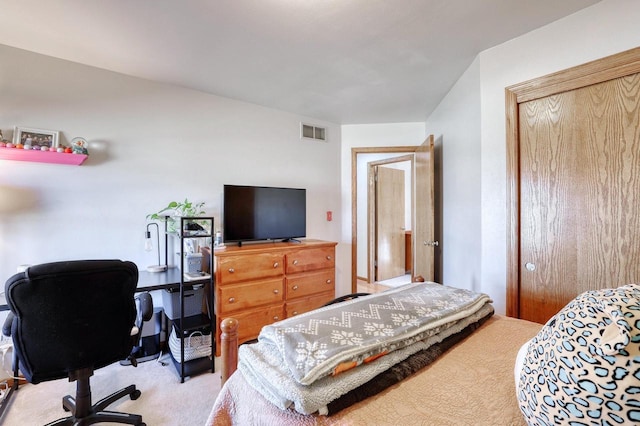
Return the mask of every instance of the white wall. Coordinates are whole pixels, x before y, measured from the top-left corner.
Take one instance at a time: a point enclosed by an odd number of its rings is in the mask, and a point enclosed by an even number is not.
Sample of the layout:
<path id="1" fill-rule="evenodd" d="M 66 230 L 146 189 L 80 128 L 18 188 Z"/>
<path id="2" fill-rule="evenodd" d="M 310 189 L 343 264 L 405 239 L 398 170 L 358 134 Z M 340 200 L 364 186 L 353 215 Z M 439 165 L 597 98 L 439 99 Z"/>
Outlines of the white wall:
<path id="1" fill-rule="evenodd" d="M 481 185 L 480 96 L 480 74 L 479 61 L 475 60 L 466 71 L 426 122 L 426 132 L 434 135 L 436 141 L 437 157 L 442 161 L 438 166 L 441 172 L 441 198 L 442 202 L 441 221 L 442 232 L 439 248 L 442 252 L 442 284 L 480 291 L 482 246 L 481 221 Z"/>
<path id="2" fill-rule="evenodd" d="M 351 225 L 351 203 L 352 192 L 351 187 L 351 162 L 352 148 L 396 146 L 417 146 L 423 143 L 426 136 L 423 122 L 405 123 L 349 125 L 342 126 L 342 151 L 341 155 L 342 167 L 341 171 L 342 179 L 342 243 L 342 250 L 347 252 L 343 255 L 351 255 L 351 238 L 352 234 Z M 365 235 L 358 235 L 358 253 L 357 267 L 359 276 L 366 276 L 366 251 L 363 256 L 361 248 L 367 246 L 362 243 L 366 241 L 366 228 Z M 358 206 L 360 212 L 364 206 L 366 212 L 366 197 L 362 198 L 365 190 L 358 188 Z M 368 161 L 378 160 L 382 158 L 389 158 L 396 155 L 388 155 L 371 157 Z M 363 213 L 359 213 L 358 223 L 366 222 Z"/>
<path id="3" fill-rule="evenodd" d="M 308 190 L 308 237 L 337 240 L 337 283 L 339 295 L 349 291 L 351 270 L 351 147 L 418 145 L 432 132 L 442 147 L 443 199 L 443 283 L 486 291 L 494 298 L 497 311 L 504 314 L 506 289 L 506 170 L 504 89 L 508 86 L 640 45 L 640 2 L 633 0 L 605 0 L 587 9 L 481 53 L 425 123 L 406 123 L 339 126 L 266 108 L 175 87 L 150 82 L 0 46 L 0 127 L 7 137 L 14 125 L 60 130 L 64 142 L 81 135 L 90 141 L 90 159 L 80 167 L 20 162 L 0 161 L 0 183 L 32 189 L 37 193 L 39 204 L 30 210 L 0 218 L 0 276 L 7 277 L 21 264 L 73 258 L 110 257 L 131 259 L 141 267 L 155 263 L 154 255 L 142 251 L 145 216 L 172 200 L 184 198 L 206 202 L 209 213 L 219 219 L 222 183 L 306 186 Z M 298 140 L 300 120 L 328 126 L 329 141 L 325 144 Z M 326 210 L 334 211 L 334 221 L 325 222 Z"/>
<path id="4" fill-rule="evenodd" d="M 636 47 L 640 45 L 640 2 L 632 0 L 604 0 L 597 4 L 558 21 L 481 53 L 466 73 L 427 121 L 427 133 L 443 134 L 443 167 L 445 171 L 452 164 L 463 166 L 469 159 L 461 158 L 464 141 L 461 136 L 468 138 L 470 150 L 477 151 L 477 117 L 480 117 L 480 155 L 475 164 L 468 164 L 474 171 L 480 164 L 481 200 L 480 222 L 481 260 L 479 285 L 460 277 L 460 281 L 452 280 L 456 269 L 465 270 L 468 262 L 463 259 L 454 260 L 454 252 L 464 253 L 466 246 L 466 228 L 456 229 L 453 225 L 445 227 L 444 282 L 470 287 L 476 287 L 492 296 L 498 313 L 505 313 L 506 290 L 506 160 L 505 87 Z M 467 207 L 467 193 L 445 176 L 444 190 L 446 211 L 451 212 Z M 469 102 L 476 106 L 480 98 L 479 111 L 469 110 Z M 462 127 L 460 138 L 452 136 L 457 126 Z M 448 153 L 451 145 L 455 145 L 456 155 Z M 472 247 L 478 243 L 476 234 L 473 239 Z M 468 99 L 461 94 L 469 90 Z M 470 182 L 471 176 L 464 180 Z"/>
<path id="5" fill-rule="evenodd" d="M 0 216 L 0 277 L 4 280 L 14 273 L 18 265 L 79 258 L 116 258 L 133 260 L 141 269 L 156 262 L 155 252 L 147 253 L 143 249 L 146 215 L 163 207 L 173 200 L 203 201 L 208 214 L 220 219 L 223 183 L 302 187 L 307 189 L 307 238 L 341 241 L 340 127 L 334 124 L 168 85 L 159 84 L 0 45 L 0 126 L 6 137 L 11 135 L 14 125 L 59 130 L 63 144 L 78 136 L 88 138 L 90 157 L 82 166 L 75 166 L 0 160 L 0 184 L 35 191 L 38 201 L 36 206 L 16 214 Z M 299 135 L 299 121 L 328 126 L 328 142 L 301 141 Z M 350 257 L 337 259 L 337 287 L 350 288 Z M 332 223 L 326 221 L 326 210 L 335 212 Z"/>

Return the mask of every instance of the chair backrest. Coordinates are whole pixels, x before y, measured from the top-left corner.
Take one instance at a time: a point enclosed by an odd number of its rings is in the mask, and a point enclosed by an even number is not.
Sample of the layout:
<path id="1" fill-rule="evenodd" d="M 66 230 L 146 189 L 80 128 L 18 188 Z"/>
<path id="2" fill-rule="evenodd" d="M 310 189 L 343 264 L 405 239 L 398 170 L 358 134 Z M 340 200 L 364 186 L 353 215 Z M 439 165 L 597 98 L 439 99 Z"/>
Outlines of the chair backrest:
<path id="1" fill-rule="evenodd" d="M 131 329 L 136 317 L 134 295 L 138 279 L 138 269 L 133 262 L 115 260 L 81 260 L 42 264 L 29 267 L 26 271 L 13 276 L 5 283 L 5 293 L 9 307 L 15 316 L 11 333 L 22 373 L 32 383 L 68 377 L 70 371 L 86 368 L 97 369 L 127 357 L 132 349 Z"/>

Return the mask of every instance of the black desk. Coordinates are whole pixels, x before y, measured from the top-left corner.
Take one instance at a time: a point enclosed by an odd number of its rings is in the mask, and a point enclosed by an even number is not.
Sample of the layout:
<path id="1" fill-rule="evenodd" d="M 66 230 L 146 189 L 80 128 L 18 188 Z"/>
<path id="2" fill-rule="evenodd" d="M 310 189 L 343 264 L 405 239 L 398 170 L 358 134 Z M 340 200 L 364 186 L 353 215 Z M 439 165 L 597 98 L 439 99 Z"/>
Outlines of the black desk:
<path id="1" fill-rule="evenodd" d="M 149 272 L 145 270 L 139 271 L 139 277 L 136 292 L 150 291 L 166 289 L 175 289 L 180 287 L 181 278 L 180 269 L 176 267 L 173 267 L 163 272 Z"/>
<path id="2" fill-rule="evenodd" d="M 143 270 L 139 270 L 139 277 L 136 292 L 150 291 L 168 289 L 179 289 L 181 277 L 179 268 L 174 267 L 167 270 L 168 271 L 154 273 Z M 9 311 L 4 292 L 0 293 L 0 311 Z"/>

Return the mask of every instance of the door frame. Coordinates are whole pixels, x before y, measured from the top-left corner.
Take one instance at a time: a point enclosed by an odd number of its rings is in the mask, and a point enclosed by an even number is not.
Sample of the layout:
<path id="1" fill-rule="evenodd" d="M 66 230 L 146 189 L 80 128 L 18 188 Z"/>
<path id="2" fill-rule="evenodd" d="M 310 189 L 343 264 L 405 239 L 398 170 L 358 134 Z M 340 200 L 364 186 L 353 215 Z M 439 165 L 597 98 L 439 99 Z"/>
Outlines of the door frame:
<path id="1" fill-rule="evenodd" d="M 640 48 L 635 48 L 541 77 L 510 86 L 505 89 L 507 180 L 506 198 L 507 202 L 507 288 L 506 312 L 508 316 L 519 318 L 520 314 L 519 303 L 520 297 L 520 177 L 519 104 L 529 101 L 611 80 L 640 72 Z"/>
<path id="2" fill-rule="evenodd" d="M 413 154 L 419 146 L 388 146 L 384 147 L 359 147 L 351 149 L 351 185 L 352 227 L 352 233 L 351 286 L 351 293 L 357 292 L 357 162 L 359 154 L 399 154 L 406 153 Z M 412 211 L 412 224 L 414 221 L 415 212 Z M 415 237 L 412 232 L 412 240 Z M 412 245 L 416 242 L 412 241 Z"/>
<path id="3" fill-rule="evenodd" d="M 407 155 L 380 160 L 367 163 L 368 191 L 367 203 L 368 201 L 367 222 L 368 233 L 367 237 L 368 241 L 367 259 L 368 263 L 367 267 L 368 279 L 369 282 L 376 282 L 374 261 L 376 260 L 375 252 L 372 248 L 377 240 L 376 235 L 376 228 L 377 215 L 375 207 L 376 205 L 376 199 L 375 182 L 372 182 L 371 176 L 374 168 L 380 166 L 408 161 L 410 162 L 411 184 L 411 194 L 414 194 L 415 184 L 415 155 Z M 412 213 L 415 211 L 414 198 L 412 195 L 410 202 L 412 229 L 415 225 L 414 220 L 416 216 Z M 413 271 L 413 260 L 411 275 L 414 276 Z"/>

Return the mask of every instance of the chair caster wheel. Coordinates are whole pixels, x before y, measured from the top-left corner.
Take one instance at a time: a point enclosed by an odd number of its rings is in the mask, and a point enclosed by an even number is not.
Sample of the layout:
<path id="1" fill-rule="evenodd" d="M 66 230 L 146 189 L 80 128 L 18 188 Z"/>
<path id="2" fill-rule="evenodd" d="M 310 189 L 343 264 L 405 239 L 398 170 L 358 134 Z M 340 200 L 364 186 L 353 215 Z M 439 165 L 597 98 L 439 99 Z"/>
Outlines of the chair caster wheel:
<path id="1" fill-rule="evenodd" d="M 135 390 L 134 392 L 130 394 L 130 398 L 131 400 L 135 400 L 139 398 L 141 395 L 141 391 L 139 390 Z"/>
<path id="2" fill-rule="evenodd" d="M 63 404 L 62 407 L 65 412 L 70 412 L 70 409 Z"/>

